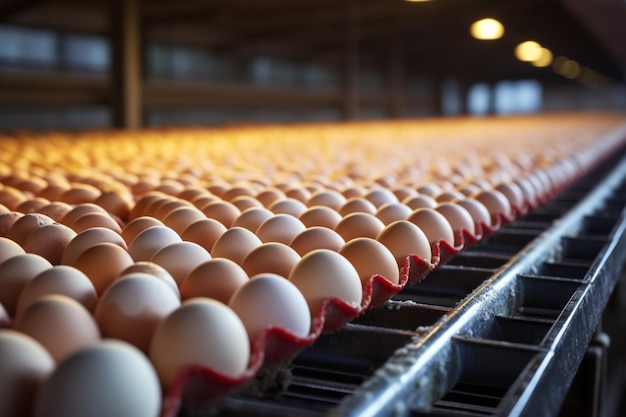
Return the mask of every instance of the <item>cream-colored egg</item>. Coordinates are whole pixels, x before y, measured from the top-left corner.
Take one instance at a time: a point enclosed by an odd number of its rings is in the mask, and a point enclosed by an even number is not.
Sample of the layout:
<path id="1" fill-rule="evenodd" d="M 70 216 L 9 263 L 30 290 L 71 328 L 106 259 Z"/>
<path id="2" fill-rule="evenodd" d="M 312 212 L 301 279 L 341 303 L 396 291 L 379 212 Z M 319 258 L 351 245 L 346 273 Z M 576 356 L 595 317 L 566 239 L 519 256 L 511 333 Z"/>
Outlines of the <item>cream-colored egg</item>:
<path id="1" fill-rule="evenodd" d="M 35 398 L 40 386 L 52 372 L 55 366 L 54 360 L 41 344 L 29 336 L 14 330 L 0 329 L 0 379 L 0 416 L 28 416 L 32 415 Z"/>
<path id="2" fill-rule="evenodd" d="M 328 297 L 336 297 L 359 309 L 362 297 L 362 287 L 358 272 L 346 258 L 336 252 L 324 249 L 317 249 L 302 257 L 292 270 L 288 278 L 300 291 L 304 295 L 312 315 L 316 315 L 320 309 L 322 301 Z"/>
<path id="3" fill-rule="evenodd" d="M 122 279 L 130 274 L 139 273 L 145 273 L 153 276 L 161 280 L 169 286 L 176 295 L 180 298 L 180 292 L 177 283 L 169 272 L 161 266 L 155 263 L 148 261 L 139 261 L 141 262 L 136 262 L 129 266 L 121 272 L 118 279 Z"/>
<path id="4" fill-rule="evenodd" d="M 343 195 L 336 191 L 328 190 L 323 191 L 314 192 L 309 200 L 308 199 L 307 206 L 310 207 L 320 205 L 329 207 L 337 211 L 346 201 L 346 199 Z"/>
<path id="5" fill-rule="evenodd" d="M 149 360 L 138 350 L 125 342 L 110 340 L 106 340 L 78 351 L 59 364 L 50 377 L 42 386 L 35 403 L 35 417 L 112 417 L 156 417 L 161 411 L 161 389 L 157 375 Z"/>
<path id="6" fill-rule="evenodd" d="M 269 327 L 280 327 L 299 337 L 306 337 L 309 333 L 311 325 L 311 315 L 306 300 L 298 288 L 284 277 L 270 273 L 263 273 L 255 275 L 235 292 L 230 300 L 229 305 L 242 321 L 247 331 L 249 339 L 253 342 Z"/>
<path id="7" fill-rule="evenodd" d="M 229 259 L 225 258 L 214 258 L 199 265 L 190 272 L 184 280 L 180 287 L 181 297 L 184 300 L 196 297 L 206 297 L 215 299 L 223 303 L 227 304 L 234 292 L 250 278 L 241 266 Z"/>
<path id="8" fill-rule="evenodd" d="M 249 277 L 262 273 L 271 273 L 279 275 L 286 278 L 289 274 L 295 265 L 300 259 L 300 255 L 293 249 L 285 244 L 277 242 L 267 242 L 252 249 L 241 262 L 241 266 Z"/>
<path id="9" fill-rule="evenodd" d="M 170 244 L 160 249 L 151 257 L 150 261 L 163 267 L 170 273 L 179 286 L 190 271 L 200 264 L 212 258 L 208 251 L 196 243 L 183 241 Z"/>
<path id="10" fill-rule="evenodd" d="M 131 243 L 134 238 L 141 232 L 146 229 L 153 226 L 164 226 L 164 224 L 159 220 L 155 218 L 147 216 L 141 216 L 135 218 L 129 222 L 124 226 L 120 235 L 123 238 L 127 245 Z"/>
<path id="11" fill-rule="evenodd" d="M 434 208 L 438 205 L 435 199 L 429 196 L 425 195 L 419 195 L 415 196 L 409 197 L 401 202 L 406 205 L 411 209 L 414 210 L 421 208 Z"/>
<path id="12" fill-rule="evenodd" d="M 275 214 L 266 208 L 260 207 L 255 208 L 251 208 L 242 212 L 233 223 L 232 227 L 243 227 L 253 232 L 257 230 L 261 223 Z"/>
<path id="13" fill-rule="evenodd" d="M 467 210 L 472 217 L 476 225 L 480 225 L 484 224 L 488 226 L 491 225 L 491 220 L 490 213 L 484 205 L 478 201 L 471 198 L 467 198 L 465 199 L 455 201 L 455 205 L 456 204 L 462 207 Z"/>
<path id="14" fill-rule="evenodd" d="M 423 208 L 416 210 L 408 216 L 406 220 L 411 222 L 418 226 L 423 231 L 430 243 L 435 243 L 441 241 L 445 241 L 454 246 L 454 233 L 452 228 L 445 216 L 433 209 Z"/>
<path id="15" fill-rule="evenodd" d="M 327 249 L 336 251 L 345 244 L 345 241 L 338 233 L 331 229 L 319 226 L 313 226 L 315 227 L 310 227 L 301 232 L 293 238 L 289 245 L 292 248 L 301 256 L 302 256 L 316 249 Z"/>
<path id="16" fill-rule="evenodd" d="M 492 220 L 492 224 L 494 224 L 500 215 L 511 216 L 513 213 L 511 205 L 509 201 L 505 195 L 499 191 L 495 190 L 485 190 L 473 196 L 473 198 L 484 205 L 489 212 Z"/>
<path id="17" fill-rule="evenodd" d="M 371 214 L 375 214 L 378 208 L 370 201 L 362 197 L 352 197 L 345 202 L 342 206 L 337 209 L 337 212 L 343 217 L 344 217 L 352 213 L 358 213 L 358 212 Z"/>
<path id="18" fill-rule="evenodd" d="M 14 256 L 21 255 L 26 253 L 22 247 L 12 240 L 4 237 L 0 237 L 0 264 L 6 260 Z"/>
<path id="19" fill-rule="evenodd" d="M 494 189 L 504 194 L 507 199 L 508 199 L 511 206 L 516 208 L 520 208 L 524 207 L 525 203 L 524 193 L 520 187 L 516 183 L 512 182 L 506 183 L 499 183 Z"/>
<path id="20" fill-rule="evenodd" d="M 16 309 L 17 316 L 31 304 L 44 296 L 48 295 L 57 294 L 66 296 L 80 303 L 89 311 L 93 311 L 97 300 L 97 294 L 94 286 L 87 276 L 79 270 L 73 267 L 64 265 L 60 265 L 45 270 L 36 275 L 24 288 L 19 297 Z"/>
<path id="21" fill-rule="evenodd" d="M 201 210 L 207 218 L 215 219 L 223 224 L 228 228 L 231 227 L 235 220 L 241 213 L 239 209 L 231 203 L 224 201 L 216 201 L 202 207 Z"/>
<path id="22" fill-rule="evenodd" d="M 379 207 L 375 215 L 378 219 L 382 221 L 385 226 L 395 221 L 400 220 L 404 220 L 411 214 L 413 210 L 406 205 L 402 203 L 397 202 L 393 203 L 386 203 Z"/>
<path id="23" fill-rule="evenodd" d="M 256 235 L 247 229 L 239 227 L 232 227 L 225 232 L 218 238 L 210 252 L 213 258 L 226 258 L 231 260 L 238 264 L 240 264 L 250 251 L 263 243 Z"/>
<path id="24" fill-rule="evenodd" d="M 147 354 L 155 330 L 159 323 L 169 314 L 180 306 L 180 300 L 162 280 L 145 273 L 133 273 L 127 275 L 122 279 L 117 280 L 106 289 L 99 299 L 94 312 L 94 316 L 102 332 L 103 337 L 120 339 L 130 343 Z"/>
<path id="25" fill-rule="evenodd" d="M 398 284 L 399 280 L 399 269 L 395 258 L 391 251 L 381 243 L 373 239 L 364 237 L 352 239 L 339 249 L 339 253 L 343 256 L 354 266 L 358 273 L 363 285 L 375 274 L 381 275 L 394 284 Z"/>
<path id="26" fill-rule="evenodd" d="M 205 249 L 210 252 L 218 239 L 220 237 L 228 230 L 223 224 L 216 220 L 206 218 L 204 219 L 200 219 L 195 221 L 185 228 L 181 235 L 180 235 L 183 241 L 188 241 L 193 242 L 201 246 Z"/>
<path id="27" fill-rule="evenodd" d="M 75 220 L 70 226 L 75 232 L 79 233 L 85 230 L 96 227 L 101 227 L 110 229 L 116 233 L 121 234 L 122 228 L 119 223 L 108 214 L 92 212 L 93 213 L 86 213 Z"/>
<path id="28" fill-rule="evenodd" d="M 156 369 L 163 387 L 167 389 L 172 386 L 180 372 L 187 366 L 196 365 L 208 367 L 227 376 L 235 378 L 241 376 L 247 368 L 250 358 L 250 343 L 245 327 L 233 310 L 219 301 L 207 298 L 192 298 L 182 303 L 180 307 L 165 318 L 156 329 L 150 346 L 149 357 Z"/>
<path id="29" fill-rule="evenodd" d="M 469 212 L 459 204 L 448 202 L 440 205 L 434 209 L 444 216 L 452 228 L 455 233 L 459 233 L 462 229 L 474 234 L 477 232 L 473 218 Z"/>
<path id="30" fill-rule="evenodd" d="M 430 263 L 432 256 L 430 243 L 423 231 L 416 225 L 406 220 L 399 220 L 386 226 L 376 238 L 376 240 L 383 244 L 394 256 L 398 265 L 402 267 L 407 256 L 411 255 L 415 255 Z"/>
<path id="31" fill-rule="evenodd" d="M 391 191 L 385 188 L 375 188 L 364 195 L 363 197 L 374 204 L 377 209 L 386 204 L 391 203 L 398 203 L 399 201 L 395 194 Z"/>
<path id="32" fill-rule="evenodd" d="M 152 226 L 142 231 L 132 240 L 128 246 L 128 252 L 135 262 L 142 261 L 149 261 L 152 257 L 157 252 L 162 248 L 170 244 L 175 243 L 182 242 L 181 237 L 173 230 L 166 226 Z"/>
<path id="33" fill-rule="evenodd" d="M 307 210 L 307 205 L 300 201 L 295 199 L 289 198 L 284 198 L 286 199 L 275 202 L 268 207 L 269 210 L 275 214 L 288 214 L 292 216 L 296 217 L 300 216 L 303 212 Z"/>
<path id="34" fill-rule="evenodd" d="M 79 204 L 66 213 L 61 222 L 69 227 L 71 227 L 77 219 L 88 213 L 96 213 L 107 214 L 106 210 L 99 206 L 95 204 L 91 203 L 82 203 L 84 204 Z"/>
<path id="35" fill-rule="evenodd" d="M 12 318 L 15 314 L 18 300 L 22 291 L 31 280 L 37 275 L 43 271 L 52 268 L 52 264 L 44 258 L 38 255 L 28 254 L 19 255 L 12 257 L 0 264 L 0 302 L 5 308 Z"/>
<path id="36" fill-rule="evenodd" d="M 100 332 L 97 325 L 89 311 L 81 304 L 67 296 L 56 294 L 43 296 L 30 304 L 18 315 L 14 324 L 14 329 L 32 337 L 45 347 L 58 364 L 69 355 L 78 350 L 96 343 L 100 340 Z"/>

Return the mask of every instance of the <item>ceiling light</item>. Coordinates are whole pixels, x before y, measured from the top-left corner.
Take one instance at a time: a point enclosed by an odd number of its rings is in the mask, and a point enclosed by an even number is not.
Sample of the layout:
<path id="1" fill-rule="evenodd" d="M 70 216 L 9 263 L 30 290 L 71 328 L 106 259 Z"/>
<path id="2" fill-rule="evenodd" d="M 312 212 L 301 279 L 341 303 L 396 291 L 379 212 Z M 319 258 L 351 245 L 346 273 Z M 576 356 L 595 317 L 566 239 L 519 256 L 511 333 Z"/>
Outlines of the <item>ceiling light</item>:
<path id="1" fill-rule="evenodd" d="M 553 55 L 551 51 L 549 49 L 545 48 L 541 48 L 541 55 L 530 63 L 536 67 L 546 67 L 550 65 L 552 63 L 553 59 Z"/>
<path id="2" fill-rule="evenodd" d="M 537 42 L 533 41 L 527 41 L 519 44 L 515 49 L 515 56 L 520 60 L 526 62 L 531 62 L 536 60 L 540 58 L 542 51 L 542 47 Z"/>
<path id="3" fill-rule="evenodd" d="M 470 32 L 474 38 L 482 40 L 491 40 L 498 39 L 502 37 L 504 33 L 504 28 L 502 24 L 498 21 L 494 19 L 490 18 L 486 18 L 477 21 L 472 24 L 470 28 Z"/>
<path id="4" fill-rule="evenodd" d="M 563 57 L 558 57 L 554 62 L 553 66 L 555 71 L 559 74 L 567 78 L 572 79 L 577 78 L 581 71 L 580 65 L 577 62 L 567 58 Z"/>

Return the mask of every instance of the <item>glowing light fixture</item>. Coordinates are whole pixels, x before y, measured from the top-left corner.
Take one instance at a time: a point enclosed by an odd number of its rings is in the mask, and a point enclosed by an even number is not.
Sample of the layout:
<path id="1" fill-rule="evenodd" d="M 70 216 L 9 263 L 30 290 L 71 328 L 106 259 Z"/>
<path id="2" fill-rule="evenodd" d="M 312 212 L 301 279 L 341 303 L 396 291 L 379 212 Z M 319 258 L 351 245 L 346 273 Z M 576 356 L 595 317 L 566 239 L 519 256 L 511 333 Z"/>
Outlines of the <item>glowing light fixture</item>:
<path id="1" fill-rule="evenodd" d="M 430 0 L 404 0 L 407 2 L 428 2 L 432 0 Z"/>
<path id="2" fill-rule="evenodd" d="M 527 41 L 519 44 L 515 49 L 515 56 L 520 60 L 526 62 L 532 62 L 537 60 L 541 57 L 542 51 L 541 45 L 534 41 Z"/>
<path id="3" fill-rule="evenodd" d="M 549 49 L 545 48 L 541 48 L 541 55 L 536 59 L 532 61 L 531 62 L 532 65 L 536 67 L 546 67 L 550 65 L 552 63 L 553 59 L 553 55 L 551 51 Z"/>
<path id="4" fill-rule="evenodd" d="M 504 33 L 504 28 L 502 24 L 498 21 L 494 19 L 490 18 L 486 18 L 477 21 L 472 24 L 470 28 L 470 32 L 474 38 L 482 40 L 491 40 L 498 39 L 502 37 Z"/>

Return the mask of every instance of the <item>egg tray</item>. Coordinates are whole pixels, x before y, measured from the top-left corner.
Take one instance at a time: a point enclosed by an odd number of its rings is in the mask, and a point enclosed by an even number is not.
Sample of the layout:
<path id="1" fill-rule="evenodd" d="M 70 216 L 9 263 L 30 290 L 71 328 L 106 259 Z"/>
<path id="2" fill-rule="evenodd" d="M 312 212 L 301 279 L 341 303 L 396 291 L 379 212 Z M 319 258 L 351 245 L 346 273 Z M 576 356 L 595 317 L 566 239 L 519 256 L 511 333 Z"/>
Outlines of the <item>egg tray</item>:
<path id="1" fill-rule="evenodd" d="M 263 333 L 251 346 L 251 357 L 247 370 L 240 376 L 236 378 L 221 373 L 213 369 L 198 365 L 191 365 L 181 371 L 172 386 L 165 394 L 161 417 L 176 417 L 183 407 L 202 408 L 239 389 L 259 375 L 260 371 L 290 362 L 302 350 L 314 342 L 323 334 L 335 332 L 371 308 L 383 304 L 407 286 L 421 281 L 432 271 L 466 248 L 494 233 L 504 226 L 556 197 L 559 193 L 577 181 L 594 167 L 584 170 L 569 178 L 563 179 L 558 183 L 553 183 L 546 193 L 537 197 L 534 203 L 526 202 L 523 207 L 513 206 L 511 216 L 501 215 L 494 219 L 493 225 L 481 224 L 476 225 L 476 235 L 464 229 L 456 234 L 454 246 L 444 241 L 437 242 L 432 245 L 432 259 L 428 261 L 415 255 L 408 255 L 400 271 L 400 278 L 398 284 L 393 283 L 381 275 L 374 275 L 364 284 L 362 301 L 357 307 L 333 296 L 324 300 L 317 316 L 312 319 L 311 331 L 307 337 L 299 337 L 281 327 L 268 327 Z"/>
<path id="2" fill-rule="evenodd" d="M 193 408 L 205 406 L 240 388 L 258 375 L 261 370 L 288 362 L 296 356 L 299 352 L 319 338 L 323 334 L 335 332 L 371 308 L 382 304 L 398 293 L 407 286 L 421 281 L 433 270 L 447 261 L 462 250 L 496 231 L 519 215 L 528 211 L 531 207 L 515 208 L 515 215 L 510 217 L 502 216 L 495 222 L 495 226 L 479 225 L 479 236 L 464 230 L 457 234 L 454 246 L 444 241 L 438 242 L 432 245 L 432 258 L 429 262 L 415 255 L 411 255 L 406 258 L 402 267 L 398 284 L 394 284 L 382 275 L 373 275 L 365 284 L 360 305 L 355 306 L 335 297 L 329 297 L 324 300 L 317 316 L 313 318 L 310 334 L 305 337 L 299 337 L 280 327 L 268 327 L 251 347 L 251 358 L 247 370 L 237 378 L 225 375 L 213 369 L 198 365 L 191 365 L 182 370 L 171 388 L 165 394 L 163 411 L 160 417 L 175 417 L 184 405 Z"/>

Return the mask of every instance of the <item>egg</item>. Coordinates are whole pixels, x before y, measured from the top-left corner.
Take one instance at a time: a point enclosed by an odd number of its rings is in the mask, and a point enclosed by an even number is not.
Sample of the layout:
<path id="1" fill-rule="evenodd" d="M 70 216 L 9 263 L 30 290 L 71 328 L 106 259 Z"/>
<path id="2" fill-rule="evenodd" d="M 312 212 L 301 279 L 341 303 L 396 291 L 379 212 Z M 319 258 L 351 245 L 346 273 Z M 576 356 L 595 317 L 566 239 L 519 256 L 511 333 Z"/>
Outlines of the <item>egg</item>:
<path id="1" fill-rule="evenodd" d="M 6 310 L 2 304 L 0 304 L 0 329 L 6 328 L 10 328 L 11 326 L 11 320 Z"/>
<path id="2" fill-rule="evenodd" d="M 20 218 L 24 216 L 24 214 L 18 212 L 12 211 L 8 213 L 0 214 L 0 237 L 7 237 L 8 232 L 15 222 Z"/>
<path id="3" fill-rule="evenodd" d="M 284 199 L 273 203 L 267 208 L 275 214 L 288 214 L 297 217 L 309 208 L 302 202 L 298 200 L 290 198 L 286 198 Z"/>
<path id="4" fill-rule="evenodd" d="M 61 263 L 64 252 L 71 241 L 76 237 L 76 233 L 68 227 L 61 224 L 55 223 L 41 226 L 31 232 L 24 241 L 23 247 L 26 252 L 36 254 L 41 256 L 48 260 L 51 264 L 56 265 Z"/>
<path id="5" fill-rule="evenodd" d="M 480 225 L 484 224 L 488 226 L 492 224 L 491 219 L 490 213 L 484 205 L 478 201 L 471 198 L 466 198 L 459 200 L 455 201 L 456 204 L 467 210 L 472 217 L 476 225 Z"/>
<path id="6" fill-rule="evenodd" d="M 300 259 L 300 255 L 293 249 L 285 244 L 277 242 L 267 242 L 252 249 L 241 262 L 241 266 L 249 277 L 261 273 L 271 273 L 287 277 L 294 266 Z"/>
<path id="7" fill-rule="evenodd" d="M 14 256 L 26 254 L 23 248 L 15 242 L 9 239 L 4 237 L 0 237 L 0 264 L 6 260 Z"/>
<path id="8" fill-rule="evenodd" d="M 37 211 L 40 213 L 48 216 L 57 222 L 62 222 L 63 217 L 74 207 L 68 204 L 58 201 L 54 201 L 41 208 Z"/>
<path id="9" fill-rule="evenodd" d="M 399 220 L 386 226 L 376 238 L 376 240 L 383 244 L 394 256 L 399 266 L 402 267 L 407 256 L 411 255 L 415 255 L 423 259 L 427 262 L 431 261 L 432 255 L 430 243 L 423 231 L 419 227 L 407 220 Z"/>
<path id="10" fill-rule="evenodd" d="M 17 316 L 31 304 L 44 296 L 55 294 L 64 295 L 80 303 L 89 311 L 93 311 L 97 300 L 97 294 L 94 286 L 87 276 L 79 270 L 73 267 L 63 265 L 59 265 L 45 270 L 36 275 L 24 288 L 19 296 L 16 308 Z"/>
<path id="11" fill-rule="evenodd" d="M 123 228 L 120 234 L 124 241 L 128 244 L 141 232 L 146 229 L 153 226 L 164 226 L 164 224 L 159 220 L 155 218 L 147 216 L 141 216 L 135 218 L 126 224 Z"/>
<path id="12" fill-rule="evenodd" d="M 277 201 L 282 200 L 286 198 L 284 192 L 277 188 L 273 187 L 267 187 L 259 192 L 255 197 L 264 207 L 268 207 Z"/>
<path id="13" fill-rule="evenodd" d="M 240 264 L 248 253 L 253 249 L 263 243 L 256 235 L 247 229 L 239 227 L 232 227 L 225 232 L 218 238 L 210 252 L 213 258 L 219 258 L 217 257 L 227 258 L 239 264 Z"/>
<path id="14" fill-rule="evenodd" d="M 425 195 L 419 195 L 415 196 L 409 197 L 401 202 L 406 205 L 411 209 L 414 210 L 421 208 L 435 208 L 437 205 L 437 201 L 433 198 L 429 196 Z"/>
<path id="15" fill-rule="evenodd" d="M 392 283 L 397 285 L 399 282 L 399 270 L 397 261 L 391 251 L 381 243 L 371 238 L 362 237 L 353 239 L 345 244 L 339 249 L 338 253 L 346 258 L 354 267 L 358 273 L 363 285 L 374 275 L 377 274 L 382 276 Z"/>
<path id="16" fill-rule="evenodd" d="M 375 238 L 385 227 L 384 223 L 373 215 L 368 213 L 351 213 L 342 219 L 335 228 L 335 231 L 347 242 L 358 237 L 366 237 Z"/>
<path id="17" fill-rule="evenodd" d="M 402 203 L 396 202 L 386 203 L 379 207 L 375 215 L 385 226 L 397 220 L 404 220 L 411 214 L 413 210 L 406 205 Z"/>
<path id="18" fill-rule="evenodd" d="M 79 217 L 72 224 L 68 224 L 75 232 L 79 233 L 85 230 L 95 227 L 101 227 L 110 229 L 121 235 L 122 229 L 118 222 L 108 214 L 92 212 L 94 213 L 87 213 Z"/>
<path id="19" fill-rule="evenodd" d="M 242 212 L 251 208 L 264 208 L 264 206 L 257 200 L 254 197 L 245 195 L 237 196 L 233 200 L 229 201 Z"/>
<path id="20" fill-rule="evenodd" d="M 318 191 L 312 194 L 310 198 L 307 202 L 307 206 L 310 207 L 318 205 L 326 206 L 331 208 L 337 210 L 346 202 L 346 198 L 343 195 L 336 191 L 328 190 L 323 191 Z"/>
<path id="21" fill-rule="evenodd" d="M 117 245 L 124 249 L 127 249 L 127 245 L 123 238 L 117 233 L 108 228 L 100 227 L 93 227 L 95 228 L 88 229 L 75 235 L 65 248 L 61 257 L 60 263 L 64 265 L 72 265 L 81 253 L 98 243 L 110 242 Z"/>
<path id="22" fill-rule="evenodd" d="M 37 393 L 41 385 L 52 372 L 55 366 L 54 360 L 41 344 L 29 336 L 14 330 L 0 329 L 0 379 L 0 416 L 32 416 L 33 406 Z"/>
<path id="23" fill-rule="evenodd" d="M 504 182 L 497 185 L 494 189 L 505 195 L 506 198 L 508 199 L 511 206 L 516 208 L 520 208 L 524 207 L 525 203 L 524 193 L 520 187 L 514 182 Z"/>
<path id="24" fill-rule="evenodd" d="M 234 222 L 232 226 L 235 227 L 243 227 L 253 232 L 257 230 L 261 223 L 274 215 L 271 211 L 265 208 L 261 207 L 255 207 L 246 210 L 241 213 Z"/>
<path id="25" fill-rule="evenodd" d="M 100 332 L 96 323 L 88 310 L 78 302 L 63 295 L 54 294 L 43 296 L 30 304 L 18 315 L 14 324 L 14 329 L 32 337 L 45 347 L 57 363 L 61 362 L 65 357 L 78 350 L 96 343 L 100 340 Z"/>
<path id="26" fill-rule="evenodd" d="M 511 204 L 505 195 L 499 191 L 495 190 L 485 190 L 473 196 L 473 198 L 485 206 L 489 212 L 492 220 L 492 225 L 496 223 L 499 216 L 503 215 L 508 217 L 513 215 Z"/>
<path id="27" fill-rule="evenodd" d="M 223 224 L 228 228 L 231 227 L 236 218 L 241 214 L 241 211 L 235 206 L 231 203 L 224 201 L 215 201 L 217 202 L 212 202 L 201 208 L 201 210 L 207 218 L 215 219 Z"/>
<path id="28" fill-rule="evenodd" d="M 25 240 L 32 231 L 43 225 L 55 223 L 53 219 L 44 215 L 36 213 L 29 213 L 18 218 L 12 225 L 5 236 L 22 246 Z"/>
<path id="29" fill-rule="evenodd" d="M 358 309 L 362 298 L 362 287 L 358 272 L 346 258 L 336 252 L 325 249 L 317 249 L 302 257 L 292 270 L 288 278 L 300 291 L 307 301 L 311 314 L 315 316 L 319 311 L 323 300 L 331 296 L 340 299 Z"/>
<path id="30" fill-rule="evenodd" d="M 62 223 L 70 227 L 72 226 L 77 219 L 86 214 L 91 213 L 96 213 L 107 214 L 106 210 L 99 206 L 95 204 L 91 203 L 83 203 L 75 206 L 69 211 L 66 213 L 61 222 Z"/>
<path id="31" fill-rule="evenodd" d="M 102 332 L 103 337 L 116 338 L 127 342 L 147 353 L 156 327 L 166 316 L 180 306 L 180 300 L 167 284 L 157 278 L 145 273 L 133 273 L 127 275 L 122 279 L 117 280 L 106 289 L 99 299 L 94 312 L 94 316 Z"/>
<path id="32" fill-rule="evenodd" d="M 93 186 L 86 184 L 80 184 L 76 183 L 71 185 L 71 188 L 63 192 L 59 198 L 59 200 L 65 202 L 69 204 L 77 204 L 92 203 L 98 198 L 101 193 L 98 189 Z"/>
<path id="33" fill-rule="evenodd" d="M 59 365 L 41 387 L 36 399 L 34 417 L 112 417 L 156 417 L 161 411 L 161 389 L 157 375 L 149 360 L 138 350 L 125 342 L 110 340 L 106 340 L 76 352 L 70 356 Z"/>
<path id="34" fill-rule="evenodd" d="M 301 256 L 316 249 L 327 249 L 336 251 L 345 244 L 344 240 L 338 233 L 331 229 L 319 226 L 316 226 L 305 229 L 293 238 L 289 245 L 292 248 Z"/>
<path id="35" fill-rule="evenodd" d="M 149 261 L 152 257 L 157 252 L 162 248 L 172 243 L 182 242 L 181 237 L 173 230 L 166 226 L 152 226 L 142 231 L 132 240 L 128 246 L 128 252 L 135 262 L 142 261 Z"/>
<path id="36" fill-rule="evenodd" d="M 130 211 L 133 205 L 132 197 L 126 194 L 113 191 L 105 191 L 93 202 L 103 208 L 109 213 L 124 221 L 128 219 Z"/>
<path id="37" fill-rule="evenodd" d="M 118 279 L 122 279 L 126 276 L 136 273 L 146 273 L 161 280 L 169 286 L 176 295 L 180 298 L 180 292 L 177 283 L 169 272 L 161 266 L 149 261 L 140 261 L 134 263 L 123 270 L 118 278 Z"/>
<path id="38" fill-rule="evenodd" d="M 386 204 L 391 203 L 398 203 L 399 201 L 395 194 L 391 191 L 385 188 L 377 188 L 367 192 L 363 197 L 372 203 L 377 209 Z"/>
<path id="39" fill-rule="evenodd" d="M 160 249 L 151 257 L 150 262 L 160 265 L 170 273 L 178 285 L 180 285 L 189 272 L 198 265 L 212 258 L 208 251 L 196 243 L 183 241 L 172 243 Z"/>
<path id="40" fill-rule="evenodd" d="M 188 241 L 193 242 L 201 246 L 206 250 L 210 252 L 215 244 L 219 237 L 227 231 L 227 229 L 223 224 L 216 220 L 212 219 L 204 218 L 195 221 L 186 227 L 180 235 L 183 241 Z"/>
<path id="41" fill-rule="evenodd" d="M 167 316 L 157 327 L 150 346 L 149 357 L 159 376 L 162 386 L 166 389 L 172 386 L 178 375 L 186 366 L 198 365 L 210 368 L 231 378 L 238 378 L 246 371 L 250 358 L 250 343 L 245 327 L 240 319 L 230 307 L 216 300 L 205 298 L 192 298 L 182 303 L 180 307 Z"/>
<path id="42" fill-rule="evenodd" d="M 363 212 L 361 213 L 375 214 L 378 208 L 370 201 L 364 198 L 360 197 L 352 197 L 347 200 L 342 206 L 337 209 L 337 212 L 343 217 L 344 217 L 352 213 Z"/>
<path id="43" fill-rule="evenodd" d="M 7 312 L 10 316 L 14 316 L 16 311 L 17 302 L 21 293 L 26 286 L 36 275 L 45 270 L 52 268 L 52 264 L 44 258 L 38 255 L 25 253 L 27 254 L 14 256 L 0 264 L 0 302 L 5 308 Z"/>
<path id="44" fill-rule="evenodd" d="M 414 211 L 405 219 L 416 225 L 421 229 L 428 239 L 430 243 L 434 243 L 442 241 L 446 241 L 451 245 L 455 245 L 454 233 L 450 224 L 442 214 L 433 209 L 427 208 L 422 208 Z"/>
<path id="45" fill-rule="evenodd" d="M 183 281 L 180 287 L 181 298 L 185 300 L 196 297 L 206 297 L 215 299 L 223 303 L 227 304 L 234 292 L 250 278 L 241 266 L 229 259 L 225 258 L 213 258 L 195 267 L 186 277 Z"/>
<path id="46" fill-rule="evenodd" d="M 308 228 L 318 226 L 334 229 L 342 218 L 342 216 L 335 210 L 329 207 L 323 206 L 313 206 L 309 208 L 299 216 L 299 220 Z"/>
<path id="47" fill-rule="evenodd" d="M 302 294 L 294 284 L 282 276 L 270 273 L 264 273 L 255 275 L 235 292 L 230 300 L 229 305 L 242 321 L 246 329 L 249 339 L 253 342 L 269 327 L 280 327 L 299 337 L 305 337 L 309 334 L 311 325 L 311 316 L 307 302 Z"/>
<path id="48" fill-rule="evenodd" d="M 294 236 L 307 228 L 298 218 L 287 214 L 277 214 L 267 219 L 260 225 L 256 232 L 256 234 L 262 242 L 278 242 L 287 244 L 292 240 Z"/>
<path id="49" fill-rule="evenodd" d="M 473 234 L 477 233 L 475 226 L 474 219 L 468 211 L 460 205 L 453 203 L 443 203 L 436 207 L 435 210 L 444 216 L 452 228 L 455 233 L 460 233 L 461 230 L 465 230 Z"/>
<path id="50" fill-rule="evenodd" d="M 71 265 L 83 272 L 90 280 L 96 290 L 97 294 L 101 294 L 120 274 L 126 268 L 134 263 L 132 258 L 129 253 L 119 246 L 112 243 L 105 242 L 96 244 L 92 246 L 79 255 L 73 264 Z"/>

